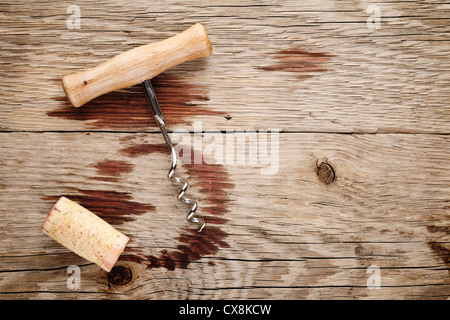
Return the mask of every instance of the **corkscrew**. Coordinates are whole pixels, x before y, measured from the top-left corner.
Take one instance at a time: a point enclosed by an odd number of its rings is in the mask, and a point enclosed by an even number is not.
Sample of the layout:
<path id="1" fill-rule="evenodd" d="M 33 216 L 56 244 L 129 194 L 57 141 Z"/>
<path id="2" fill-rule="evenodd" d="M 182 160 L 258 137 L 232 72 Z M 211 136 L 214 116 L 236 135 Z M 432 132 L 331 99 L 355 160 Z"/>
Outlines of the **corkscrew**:
<path id="1" fill-rule="evenodd" d="M 156 121 L 169 148 L 171 153 L 172 164 L 167 177 L 174 183 L 182 185 L 181 189 L 178 194 L 177 200 L 183 203 L 191 205 L 190 212 L 186 215 L 186 220 L 194 224 L 199 225 L 199 232 L 201 232 L 206 225 L 203 219 L 196 217 L 195 215 L 198 205 L 197 201 L 185 196 L 186 191 L 189 186 L 187 180 L 175 175 L 175 171 L 177 166 L 177 153 L 173 145 L 165 127 L 165 120 L 154 91 L 150 81 L 146 79 L 142 84 L 142 85 L 148 101 L 151 107 Z"/>
<path id="2" fill-rule="evenodd" d="M 154 115 L 155 119 L 159 126 L 171 153 L 172 164 L 168 174 L 168 179 L 181 186 L 177 199 L 181 202 L 192 206 L 186 217 L 188 221 L 199 226 L 199 233 L 205 226 L 204 220 L 195 216 L 198 205 L 196 201 L 186 196 L 186 191 L 189 186 L 187 180 L 175 175 L 177 164 L 177 154 L 166 130 L 164 117 L 149 79 L 176 65 L 190 60 L 209 56 L 213 50 L 205 29 L 201 24 L 197 23 L 184 31 L 170 38 L 158 42 L 140 46 L 124 52 L 97 66 L 74 74 L 68 75 L 63 78 L 63 89 L 70 103 L 75 107 L 79 107 L 91 100 L 103 94 L 116 90 L 139 84 L 142 85 Z"/>

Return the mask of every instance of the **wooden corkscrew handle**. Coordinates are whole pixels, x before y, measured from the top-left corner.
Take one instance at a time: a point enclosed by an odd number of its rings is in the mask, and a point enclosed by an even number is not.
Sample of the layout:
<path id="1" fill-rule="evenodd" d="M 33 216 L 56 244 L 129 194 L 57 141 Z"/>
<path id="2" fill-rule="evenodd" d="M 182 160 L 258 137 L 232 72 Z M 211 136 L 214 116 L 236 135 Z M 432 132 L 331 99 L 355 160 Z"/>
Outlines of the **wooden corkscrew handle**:
<path id="1" fill-rule="evenodd" d="M 157 42 L 141 46 L 122 53 L 103 63 L 93 68 L 77 73 L 65 76 L 62 81 L 64 90 L 68 99 L 74 107 L 79 107 L 91 100 L 103 94 L 116 90 L 132 86 L 152 78 L 170 68 L 186 61 L 207 56 L 211 54 L 212 50 L 205 28 L 201 24 L 197 23 L 184 31 L 170 38 Z"/>

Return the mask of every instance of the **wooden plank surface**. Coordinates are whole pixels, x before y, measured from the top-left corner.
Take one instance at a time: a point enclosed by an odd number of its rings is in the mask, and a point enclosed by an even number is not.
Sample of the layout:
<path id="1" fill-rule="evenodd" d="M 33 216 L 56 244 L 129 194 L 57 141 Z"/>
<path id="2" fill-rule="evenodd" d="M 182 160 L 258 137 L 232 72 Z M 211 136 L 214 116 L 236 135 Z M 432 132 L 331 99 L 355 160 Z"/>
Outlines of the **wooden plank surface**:
<path id="1" fill-rule="evenodd" d="M 66 22 L 71 2 L 9 1 L 0 3 L 0 63 L 2 67 L 0 93 L 0 299 L 324 299 L 448 299 L 450 295 L 449 258 L 449 118 L 449 4 L 438 1 L 381 2 L 353 1 L 201 1 L 190 3 L 174 1 L 132 2 L 114 1 L 76 1 L 81 11 L 81 29 L 67 29 Z M 211 57 L 177 66 L 152 80 L 170 129 L 188 129 L 194 147 L 178 169 L 193 184 L 190 193 L 200 201 L 199 213 L 209 224 L 199 235 L 185 220 L 186 208 L 175 201 L 176 188 L 165 178 L 170 164 L 166 146 L 152 118 L 140 87 L 134 87 L 107 94 L 76 110 L 68 105 L 60 84 L 62 76 L 95 65 L 127 49 L 171 36 L 198 21 L 205 25 L 215 51 Z M 114 274 L 109 274 L 54 242 L 40 231 L 41 224 L 57 198 L 63 194 L 101 216 L 131 238 Z M 214 129 L 223 141 L 223 163 L 212 163 L 219 155 L 207 155 L 208 139 L 197 145 L 193 140 Z M 67 285 L 67 266 L 78 265 L 81 271 L 81 288 L 71 290 Z M 377 5 L 381 14 L 380 28 L 372 31 L 367 25 L 369 5 Z M 373 267 L 380 270 L 380 289 L 370 289 L 367 284 Z M 187 160 L 203 154 L 203 161 L 189 164 Z M 256 140 L 255 159 L 249 149 Z M 265 155 L 264 140 L 270 147 Z"/>
<path id="2" fill-rule="evenodd" d="M 178 126 L 192 125 L 192 116 L 203 121 L 205 127 L 218 129 L 250 127 L 255 129 L 269 127 L 290 131 L 335 132 L 413 132 L 444 133 L 449 132 L 447 100 L 447 89 L 450 83 L 448 54 L 449 42 L 448 4 L 437 1 L 373 2 L 353 1 L 262 1 L 257 4 L 251 1 L 212 1 L 187 4 L 174 1 L 135 1 L 131 7 L 126 1 L 80 1 L 80 29 L 67 29 L 66 20 L 71 16 L 65 11 L 73 2 L 59 1 L 50 6 L 47 2 L 33 1 L 21 6 L 16 0 L 0 5 L 2 82 L 0 94 L 3 98 L 1 116 L 2 130 L 109 130 L 154 131 L 153 122 L 147 120 L 146 101 L 139 87 L 103 96 L 91 104 L 96 110 L 80 111 L 70 108 L 59 81 L 63 76 L 98 64 L 125 50 L 174 35 L 196 22 L 204 24 L 210 36 L 214 52 L 211 57 L 177 66 L 155 80 L 158 97 L 165 108 L 168 120 Z M 379 6 L 381 17 L 380 29 L 373 31 L 367 27 L 367 9 L 370 4 Z M 99 114 L 107 114 L 108 120 L 98 119 Z"/>
<path id="3" fill-rule="evenodd" d="M 332 298 L 355 297 L 409 298 L 444 297 L 448 294 L 448 224 L 449 160 L 441 151 L 449 143 L 447 135 L 373 135 L 287 134 L 281 136 L 280 165 L 278 176 L 260 175 L 261 166 L 202 164 L 183 165 L 182 172 L 190 178 L 192 190 L 202 205 L 199 212 L 210 223 L 202 235 L 190 229 L 183 217 L 186 210 L 174 200 L 176 190 L 165 177 L 168 165 L 168 154 L 160 148 L 162 138 L 155 134 L 61 133 L 9 133 L 2 143 L 3 157 L 2 176 L 8 188 L 2 194 L 5 213 L 1 248 L 2 294 L 14 297 L 143 298 Z M 126 287 L 107 286 L 106 272 L 71 253 L 40 232 L 40 225 L 54 202 L 60 195 L 64 195 L 99 213 L 132 239 L 120 262 L 140 271 L 140 277 Z M 66 266 L 73 264 L 81 265 L 82 292 L 71 292 L 66 287 Z M 382 289 L 368 291 L 366 270 L 372 264 L 382 269 Z M 336 180 L 327 185 L 317 175 L 317 161 L 325 159 L 335 170 Z M 104 163 L 120 163 L 120 166 L 103 167 Z M 140 154 L 128 152 L 139 148 Z"/>

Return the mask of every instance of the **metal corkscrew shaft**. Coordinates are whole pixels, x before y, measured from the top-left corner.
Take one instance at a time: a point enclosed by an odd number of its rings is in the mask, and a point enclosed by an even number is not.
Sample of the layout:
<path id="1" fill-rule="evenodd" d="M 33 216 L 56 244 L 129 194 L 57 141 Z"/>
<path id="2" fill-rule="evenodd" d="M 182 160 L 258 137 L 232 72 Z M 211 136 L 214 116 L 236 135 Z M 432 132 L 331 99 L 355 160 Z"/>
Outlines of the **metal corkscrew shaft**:
<path id="1" fill-rule="evenodd" d="M 199 232 L 201 232 L 206 225 L 203 219 L 196 217 L 195 214 L 198 206 L 197 201 L 194 200 L 185 196 L 186 191 L 189 186 L 187 180 L 175 175 L 175 172 L 177 164 L 177 156 L 176 151 L 165 128 L 165 121 L 163 115 L 152 86 L 149 80 L 142 81 L 143 88 L 153 112 L 155 119 L 158 124 L 160 128 L 164 138 L 171 152 L 172 164 L 171 168 L 168 174 L 168 179 L 178 184 L 182 185 L 181 189 L 178 194 L 177 200 L 183 203 L 188 204 L 192 207 L 186 217 L 187 221 L 199 225 Z"/>

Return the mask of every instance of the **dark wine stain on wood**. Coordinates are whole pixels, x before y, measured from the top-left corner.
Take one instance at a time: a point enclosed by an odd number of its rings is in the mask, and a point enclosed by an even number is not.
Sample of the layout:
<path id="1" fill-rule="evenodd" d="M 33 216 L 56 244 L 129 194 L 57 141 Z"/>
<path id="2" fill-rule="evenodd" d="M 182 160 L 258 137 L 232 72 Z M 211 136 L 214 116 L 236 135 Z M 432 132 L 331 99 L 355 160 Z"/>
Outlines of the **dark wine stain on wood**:
<path id="1" fill-rule="evenodd" d="M 228 212 L 227 205 L 229 203 L 228 190 L 234 188 L 234 184 L 230 180 L 227 170 L 223 165 L 217 164 L 210 164 L 206 165 L 204 159 L 202 164 L 194 164 L 184 165 L 188 174 L 188 180 L 194 181 L 192 185 L 200 188 L 200 191 L 207 196 L 202 201 L 210 206 L 202 208 L 202 210 L 215 216 L 224 214 Z"/>
<path id="2" fill-rule="evenodd" d="M 304 79 L 312 77 L 312 73 L 329 71 L 332 70 L 322 65 L 329 61 L 334 55 L 329 53 L 308 51 L 302 48 L 295 48 L 281 50 L 272 55 L 273 58 L 279 61 L 272 65 L 257 67 L 260 69 L 267 71 L 283 71 L 296 73 L 300 79 Z"/>
<path id="3" fill-rule="evenodd" d="M 96 190 L 89 190 L 77 189 L 72 192 L 61 195 L 53 196 L 48 196 L 41 198 L 44 200 L 50 200 L 56 202 L 62 195 L 91 211 L 107 222 L 113 225 L 120 225 L 126 222 L 137 220 L 132 215 L 141 215 L 151 211 L 155 211 L 154 205 L 141 203 L 133 200 L 132 196 L 128 193 L 112 191 Z"/>
<path id="4" fill-rule="evenodd" d="M 204 196 L 199 205 L 198 213 L 202 212 L 211 214 L 206 216 L 201 216 L 207 224 L 201 233 L 194 229 L 184 229 L 182 233 L 176 238 L 180 243 L 174 251 L 163 251 L 160 256 L 154 255 L 145 255 L 137 248 L 126 248 L 125 252 L 118 260 L 135 262 L 144 265 L 148 268 L 158 268 L 162 267 L 171 270 L 178 268 L 187 268 L 190 263 L 197 261 L 204 256 L 216 254 L 220 248 L 225 248 L 229 247 L 228 243 L 225 241 L 228 234 L 219 227 L 229 221 L 222 216 L 228 212 L 227 206 L 230 201 L 228 195 L 228 191 L 234 187 L 227 170 L 223 165 L 213 164 L 207 159 L 203 158 L 201 164 L 193 164 L 195 150 L 191 150 L 191 164 L 181 164 L 185 169 L 188 176 L 186 177 L 192 186 L 199 187 L 200 191 Z M 119 152 L 130 157 L 137 157 L 157 152 L 159 153 L 170 154 L 166 144 L 151 145 L 144 143 L 142 144 L 134 144 L 128 145 Z"/>
<path id="5" fill-rule="evenodd" d="M 144 155 L 147 155 L 156 152 L 161 153 L 165 153 L 170 154 L 170 151 L 167 145 L 168 144 L 157 144 L 142 143 L 138 144 L 133 144 L 127 147 L 120 150 L 119 152 L 124 155 L 129 157 L 134 158 Z"/>
<path id="6" fill-rule="evenodd" d="M 157 126 L 144 93 L 140 85 L 118 90 L 108 93 L 96 98 L 79 108 L 74 108 L 68 101 L 65 95 L 61 95 L 53 98 L 53 99 L 62 103 L 58 109 L 47 112 L 47 116 L 61 118 L 70 120 L 85 121 L 88 128 L 97 129 L 127 130 L 146 129 Z M 180 78 L 167 74 L 162 74 L 152 79 L 153 87 L 167 123 L 174 124 L 186 123 L 186 120 L 198 115 L 216 115 L 223 116 L 225 113 L 212 110 L 203 105 L 199 106 L 196 103 L 209 100 L 206 93 L 206 87 L 190 84 Z"/>
<path id="7" fill-rule="evenodd" d="M 97 174 L 100 176 L 92 177 L 90 179 L 105 181 L 114 182 L 118 180 L 117 178 L 124 174 L 132 172 L 133 168 L 133 164 L 124 161 L 110 160 L 103 160 L 93 165 L 93 167 L 97 168 Z"/>
<path id="8" fill-rule="evenodd" d="M 426 227 L 428 232 L 431 233 L 437 233 L 441 232 L 446 234 L 450 234 L 450 227 L 446 226 L 440 226 L 430 225 Z"/>
<path id="9" fill-rule="evenodd" d="M 124 254 L 118 259 L 121 261 L 128 261 L 142 264 L 149 268 L 165 268 L 169 270 L 174 270 L 178 268 L 186 269 L 190 263 L 200 260 L 203 256 L 212 255 L 218 252 L 220 248 L 228 248 L 229 246 L 224 240 L 227 236 L 227 234 L 219 228 L 215 226 L 208 225 L 202 232 L 191 229 L 185 229 L 183 233 L 175 239 L 182 243 L 177 246 L 175 251 L 167 251 L 158 256 L 152 255 L 143 255 L 142 253 L 128 254 Z M 133 249 L 129 248 L 125 253 L 133 253 Z"/>
<path id="10" fill-rule="evenodd" d="M 430 249 L 441 259 L 446 266 L 447 269 L 450 276 L 450 249 L 447 248 L 441 243 L 433 241 L 428 241 L 427 244 Z"/>
<path id="11" fill-rule="evenodd" d="M 450 230 L 449 226 L 445 226 L 427 225 L 426 228 L 428 232 L 430 237 L 427 241 L 427 245 L 432 251 L 435 254 L 441 259 L 446 266 L 450 276 L 450 249 L 444 245 L 446 238 L 450 234 Z M 437 238 L 441 238 L 442 241 L 437 241 L 436 237 Z"/>

